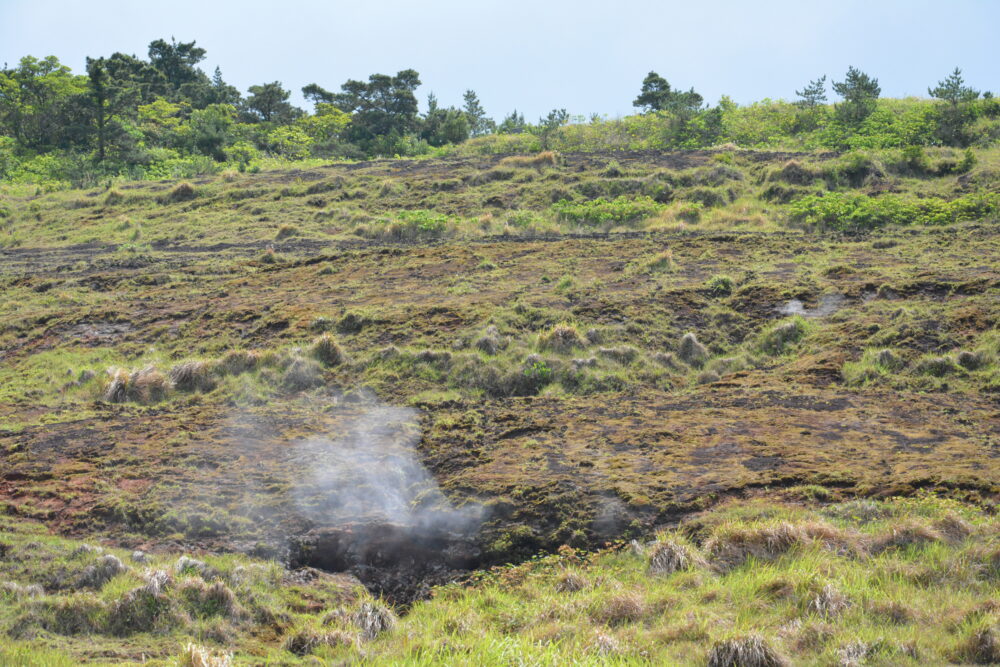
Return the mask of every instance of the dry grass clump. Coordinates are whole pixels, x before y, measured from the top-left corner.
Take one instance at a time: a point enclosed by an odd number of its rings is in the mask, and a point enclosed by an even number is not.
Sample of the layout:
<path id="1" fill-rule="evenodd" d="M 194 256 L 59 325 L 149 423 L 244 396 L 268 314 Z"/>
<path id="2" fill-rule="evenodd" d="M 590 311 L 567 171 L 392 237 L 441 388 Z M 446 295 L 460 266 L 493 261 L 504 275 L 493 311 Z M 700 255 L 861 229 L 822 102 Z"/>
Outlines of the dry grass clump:
<path id="1" fill-rule="evenodd" d="M 448 367 L 453 357 L 451 351 L 443 350 L 425 349 L 415 354 L 414 359 L 418 362 Z"/>
<path id="2" fill-rule="evenodd" d="M 851 606 L 850 600 L 844 594 L 838 590 L 831 584 L 827 584 L 823 588 L 817 595 L 808 602 L 807 606 L 808 610 L 821 616 L 829 618 L 835 617 L 847 609 Z"/>
<path id="3" fill-rule="evenodd" d="M 499 330 L 496 326 L 490 325 L 484 331 L 482 336 L 475 341 L 474 346 L 481 351 L 490 356 L 496 355 L 500 350 L 505 349 L 507 345 L 507 341 L 501 337 Z"/>
<path id="4" fill-rule="evenodd" d="M 790 346 L 800 341 L 805 335 L 807 331 L 806 321 L 800 317 L 795 317 L 787 321 L 779 323 L 763 333 L 758 342 L 758 348 L 766 354 L 773 356 L 784 354 Z"/>
<path id="5" fill-rule="evenodd" d="M 197 617 L 203 618 L 220 615 L 236 619 L 242 615 L 242 610 L 232 590 L 221 581 L 216 581 L 210 584 L 201 579 L 195 578 L 188 578 L 183 581 L 178 588 L 180 595 L 194 611 Z"/>
<path id="6" fill-rule="evenodd" d="M 701 556 L 685 544 L 670 538 L 663 538 L 654 543 L 649 552 L 647 571 L 648 575 L 665 575 L 689 569 L 694 566 L 704 564 Z"/>
<path id="7" fill-rule="evenodd" d="M 118 557 L 110 554 L 102 556 L 93 564 L 88 566 L 82 571 L 77 580 L 75 586 L 78 588 L 89 588 L 100 589 L 106 583 L 118 575 L 127 571 L 126 567 Z"/>
<path id="8" fill-rule="evenodd" d="M 708 667 L 785 667 L 789 663 L 758 634 L 751 634 L 742 637 L 738 637 L 716 642 L 710 650 L 707 663 Z"/>
<path id="9" fill-rule="evenodd" d="M 880 553 L 892 549 L 901 549 L 913 546 L 921 547 L 932 543 L 939 542 L 944 539 L 941 533 L 927 525 L 916 521 L 910 520 L 897 527 L 892 528 L 888 533 L 877 537 L 873 540 L 870 548 L 873 553 Z"/>
<path id="10" fill-rule="evenodd" d="M 125 369 L 119 368 L 108 368 L 109 380 L 103 392 L 103 399 L 108 402 L 113 403 L 120 403 L 127 400 L 127 395 L 129 374 Z"/>
<path id="11" fill-rule="evenodd" d="M 108 628 L 111 633 L 122 636 L 142 631 L 152 631 L 157 624 L 172 614 L 172 605 L 165 591 L 173 582 L 165 571 L 155 571 L 146 574 L 146 583 L 129 591 L 113 604 L 108 615 Z"/>
<path id="12" fill-rule="evenodd" d="M 675 263 L 673 257 L 672 250 L 668 249 L 657 254 L 645 262 L 645 269 L 650 272 L 668 272 L 675 270 Z"/>
<path id="13" fill-rule="evenodd" d="M 282 240 L 296 235 L 300 232 L 296 226 L 289 224 L 282 224 L 278 229 L 275 235 L 275 240 Z"/>
<path id="14" fill-rule="evenodd" d="M 934 529 L 941 533 L 949 542 L 956 543 L 968 538 L 975 530 L 973 526 L 967 521 L 953 512 L 949 512 L 944 516 L 934 522 Z"/>
<path id="15" fill-rule="evenodd" d="M 700 385 L 712 384 L 721 380 L 720 374 L 713 370 L 705 370 L 698 374 L 696 378 L 696 383 Z"/>
<path id="16" fill-rule="evenodd" d="M 178 667 L 231 667 L 232 663 L 232 654 L 225 652 L 215 653 L 208 648 L 188 642 L 178 659 L 177 663 Z"/>
<path id="17" fill-rule="evenodd" d="M 169 374 L 174 387 L 181 391 L 210 391 L 215 388 L 216 384 L 212 374 L 213 364 L 205 361 L 194 360 L 177 364 L 171 368 Z"/>
<path id="18" fill-rule="evenodd" d="M 327 367 L 338 365 L 343 361 L 344 355 L 340 347 L 334 338 L 327 333 L 315 338 L 309 349 L 310 355 Z"/>
<path id="19" fill-rule="evenodd" d="M 602 347 L 597 350 L 598 355 L 611 360 L 622 365 L 629 365 L 640 357 L 640 351 L 634 347 L 625 345 L 611 348 L 606 348 Z"/>
<path id="20" fill-rule="evenodd" d="M 257 351 L 239 350 L 230 350 L 217 362 L 216 369 L 219 373 L 226 375 L 237 375 L 254 370 L 260 365 L 261 356 Z"/>
<path id="21" fill-rule="evenodd" d="M 30 604 L 38 611 L 42 612 L 41 626 L 52 632 L 63 635 L 93 634 L 101 630 L 102 618 L 106 611 L 106 604 L 93 593 L 87 592 L 61 597 L 52 597 L 35 600 Z"/>
<path id="22" fill-rule="evenodd" d="M 958 648 L 958 660 L 977 665 L 993 665 L 1000 664 L 1000 630 L 994 625 L 986 625 L 973 630 L 968 637 Z"/>
<path id="23" fill-rule="evenodd" d="M 112 403 L 121 403 L 131 399 L 142 402 L 155 402 L 165 398 L 172 384 L 170 380 L 161 372 L 153 366 L 149 366 L 130 372 L 124 369 L 115 367 L 108 369 L 109 380 L 103 391 L 103 400 Z"/>
<path id="24" fill-rule="evenodd" d="M 770 174 L 768 180 L 773 181 L 779 181 L 795 185 L 810 185 L 818 176 L 814 171 L 803 165 L 799 161 L 792 159 L 785 163 L 782 168 Z"/>
<path id="25" fill-rule="evenodd" d="M 709 357 L 708 349 L 699 342 L 696 336 L 693 332 L 687 332 L 681 339 L 678 349 L 678 356 L 686 363 L 693 366 L 699 366 L 704 364 Z"/>
<path id="26" fill-rule="evenodd" d="M 360 630 L 363 638 L 370 641 L 374 639 L 384 632 L 389 632 L 396 626 L 397 620 L 395 615 L 386 605 L 376 602 L 364 602 L 352 617 L 352 621 Z"/>
<path id="27" fill-rule="evenodd" d="M 611 596 L 610 598 L 596 602 L 591 611 L 591 616 L 594 621 L 611 626 L 616 626 L 638 621 L 645 617 L 648 612 L 648 607 L 645 601 L 639 594 L 630 592 Z"/>
<path id="28" fill-rule="evenodd" d="M 538 169 L 548 166 L 556 166 L 558 162 L 557 154 L 553 151 L 543 151 L 534 155 L 518 156 L 512 156 L 504 158 L 499 162 L 499 166 L 514 167 L 512 168 L 531 167 Z"/>
<path id="29" fill-rule="evenodd" d="M 775 560 L 794 548 L 816 543 L 839 553 L 859 553 L 859 548 L 855 538 L 825 523 L 807 522 L 795 525 L 785 522 L 773 526 L 757 527 L 723 526 L 705 543 L 705 551 L 715 567 L 723 571 L 730 570 L 743 564 L 749 558 L 767 561 Z"/>
<path id="30" fill-rule="evenodd" d="M 973 371 L 978 369 L 984 364 L 984 360 L 980 354 L 966 350 L 961 350 L 955 359 L 959 366 L 969 371 Z"/>
<path id="31" fill-rule="evenodd" d="M 922 358 L 918 361 L 914 368 L 917 373 L 937 377 L 943 377 L 952 373 L 958 370 L 957 366 L 950 358 L 943 356 L 930 356 Z"/>
<path id="32" fill-rule="evenodd" d="M 165 398 L 172 384 L 165 374 L 151 365 L 132 373 L 129 380 L 129 385 L 131 397 L 138 401 L 146 403 L 159 401 Z"/>
<path id="33" fill-rule="evenodd" d="M 555 588 L 557 592 L 566 593 L 577 592 L 584 589 L 587 585 L 587 581 L 585 577 L 575 572 L 568 571 L 561 574 L 556 582 Z"/>
<path id="34" fill-rule="evenodd" d="M 539 335 L 538 342 L 539 349 L 544 349 L 551 350 L 558 353 L 566 353 L 578 348 L 585 347 L 585 341 L 575 326 L 566 323 L 562 323 L 555 326 Z"/>
<path id="35" fill-rule="evenodd" d="M 287 637 L 283 644 L 283 649 L 301 657 L 310 654 L 322 646 L 336 647 L 354 644 L 354 638 L 350 635 L 341 631 L 321 632 L 311 629 L 303 629 Z"/>
<path id="36" fill-rule="evenodd" d="M 19 599 L 41 597 L 44 593 L 43 588 L 37 584 L 22 585 L 11 581 L 0 582 L 0 597 L 7 596 Z"/>
<path id="37" fill-rule="evenodd" d="M 670 370 L 677 371 L 681 370 L 681 366 L 676 356 L 672 353 L 657 352 L 650 357 L 654 362 Z"/>
<path id="38" fill-rule="evenodd" d="M 293 391 L 307 390 L 323 383 L 323 371 L 320 365 L 314 360 L 296 356 L 291 359 L 281 377 L 281 384 L 286 388 Z"/>
<path id="39" fill-rule="evenodd" d="M 620 642 L 613 636 L 599 631 L 595 633 L 593 645 L 594 651 L 600 655 L 605 656 L 610 656 L 618 654 L 622 652 L 622 648 Z"/>
<path id="40" fill-rule="evenodd" d="M 589 357 L 585 358 L 576 358 L 571 360 L 570 365 L 571 369 L 575 372 L 578 372 L 586 368 L 593 368 L 597 366 L 597 361 L 596 357 Z"/>
<path id="41" fill-rule="evenodd" d="M 175 186 L 166 194 L 160 197 L 160 203 L 174 203 L 186 201 L 193 199 L 197 196 L 197 192 L 193 185 L 187 182 L 181 182 Z"/>

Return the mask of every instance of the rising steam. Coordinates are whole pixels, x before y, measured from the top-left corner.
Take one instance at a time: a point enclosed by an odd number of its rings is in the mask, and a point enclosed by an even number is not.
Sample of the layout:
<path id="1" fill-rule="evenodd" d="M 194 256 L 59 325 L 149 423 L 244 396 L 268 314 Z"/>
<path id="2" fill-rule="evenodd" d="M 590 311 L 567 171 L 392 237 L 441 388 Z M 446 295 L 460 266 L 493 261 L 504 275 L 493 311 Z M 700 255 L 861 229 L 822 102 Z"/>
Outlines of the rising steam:
<path id="1" fill-rule="evenodd" d="M 455 508 L 444 497 L 434 479 L 418 459 L 416 447 L 421 438 L 418 411 L 406 408 L 394 407 L 375 402 L 344 406 L 344 417 L 336 434 L 311 437 L 296 443 L 293 461 L 302 474 L 293 492 L 296 507 L 302 515 L 322 525 L 385 522 L 416 531 L 472 532 L 479 526 L 482 510 L 477 504 Z"/>

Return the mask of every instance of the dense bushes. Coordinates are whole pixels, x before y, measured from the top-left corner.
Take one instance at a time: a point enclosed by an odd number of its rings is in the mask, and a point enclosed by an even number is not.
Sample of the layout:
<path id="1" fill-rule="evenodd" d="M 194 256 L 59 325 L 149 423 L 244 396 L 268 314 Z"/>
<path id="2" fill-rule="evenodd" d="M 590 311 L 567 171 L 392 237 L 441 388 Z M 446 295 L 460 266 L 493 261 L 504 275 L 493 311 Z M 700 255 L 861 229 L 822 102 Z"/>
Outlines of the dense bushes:
<path id="1" fill-rule="evenodd" d="M 625 224 L 651 217 L 662 211 L 665 207 L 646 195 L 633 198 L 621 196 L 611 200 L 600 198 L 579 202 L 562 200 L 553 205 L 552 209 L 561 220 L 584 225 Z"/>
<path id="2" fill-rule="evenodd" d="M 1000 208 L 1000 196 L 993 194 L 975 194 L 963 196 L 950 201 L 934 197 L 914 199 L 889 194 L 875 197 L 850 193 L 829 192 L 819 195 L 807 195 L 789 204 L 790 217 L 796 222 L 839 230 L 854 230 L 871 229 L 888 225 L 939 225 L 979 219 L 996 214 Z"/>

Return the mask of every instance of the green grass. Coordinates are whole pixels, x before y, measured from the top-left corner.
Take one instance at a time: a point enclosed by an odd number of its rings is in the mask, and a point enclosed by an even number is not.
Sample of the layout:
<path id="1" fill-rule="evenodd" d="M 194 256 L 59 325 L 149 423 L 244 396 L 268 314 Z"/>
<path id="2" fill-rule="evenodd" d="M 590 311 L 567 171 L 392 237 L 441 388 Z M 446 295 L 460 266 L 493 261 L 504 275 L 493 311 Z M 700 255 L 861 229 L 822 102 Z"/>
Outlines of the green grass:
<path id="1" fill-rule="evenodd" d="M 715 642 L 756 633 L 794 664 L 830 664 L 850 650 L 862 650 L 873 664 L 919 664 L 972 661 L 977 631 L 1000 632 L 994 601 L 1000 585 L 1000 530 L 995 519 L 980 508 L 930 496 L 916 498 L 850 502 L 808 507 L 764 501 L 730 503 L 691 518 L 638 548 L 626 544 L 590 554 L 572 549 L 478 575 L 472 582 L 436 588 L 431 600 L 417 603 L 394 627 L 372 641 L 363 637 L 355 617 L 372 599 L 346 580 L 328 577 L 293 585 L 279 565 L 235 555 L 207 557 L 195 569 L 179 572 L 177 554 L 152 555 L 149 563 L 135 564 L 125 549 L 82 550 L 78 541 L 51 537 L 32 524 L 5 522 L 2 538 L 8 555 L 0 564 L 0 579 L 24 586 L 40 584 L 42 594 L 5 593 L 0 629 L 16 641 L 3 645 L 5 664 L 70 664 L 76 659 L 116 655 L 116 661 L 138 661 L 141 654 L 165 665 L 191 642 L 217 653 L 233 653 L 235 663 L 298 664 L 289 638 L 302 635 L 320 639 L 304 655 L 374 664 L 500 664 L 513 658 L 533 665 L 575 662 L 702 664 Z M 153 617 L 158 633 L 113 625 L 114 608 L 158 569 L 169 573 Z M 74 584 L 87 565 L 110 553 L 120 558 L 126 570 L 93 590 Z M 651 572 L 650 563 L 662 544 L 685 545 L 686 564 L 676 571 Z M 202 600 L 211 583 L 230 596 L 224 604 Z"/>

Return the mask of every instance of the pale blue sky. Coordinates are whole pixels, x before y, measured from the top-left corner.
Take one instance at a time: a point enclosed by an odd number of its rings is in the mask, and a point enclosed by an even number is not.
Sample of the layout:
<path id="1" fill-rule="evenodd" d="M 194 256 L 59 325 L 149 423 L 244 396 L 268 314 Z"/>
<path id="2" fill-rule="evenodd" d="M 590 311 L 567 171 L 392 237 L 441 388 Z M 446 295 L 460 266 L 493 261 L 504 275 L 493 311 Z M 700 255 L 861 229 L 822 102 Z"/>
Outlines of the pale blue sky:
<path id="1" fill-rule="evenodd" d="M 194 40 L 209 53 L 202 66 L 209 75 L 218 64 L 227 80 L 245 92 L 247 86 L 277 79 L 302 103 L 300 88 L 311 81 L 334 90 L 345 80 L 414 67 L 424 83 L 418 92 L 422 106 L 432 90 L 443 104 L 460 104 L 463 90 L 475 88 L 489 114 L 498 119 L 515 107 L 533 119 L 557 106 L 576 114 L 628 114 L 644 75 L 652 68 L 678 87 L 694 87 L 713 103 L 724 93 L 743 103 L 766 97 L 794 98 L 794 90 L 824 73 L 837 80 L 852 63 L 878 78 L 886 96 L 926 95 L 926 88 L 960 65 L 973 87 L 1000 92 L 1000 0 L 773 0 L 601 1 L 392 0 L 359 2 L 290 0 L 195 1 L 191 0 L 125 1 L 0 0 L 0 62 L 16 63 L 22 55 L 54 55 L 81 73 L 85 55 L 100 56 L 120 51 L 145 57 L 147 44 L 156 38 Z"/>

